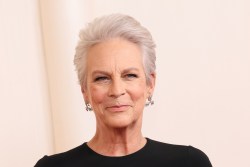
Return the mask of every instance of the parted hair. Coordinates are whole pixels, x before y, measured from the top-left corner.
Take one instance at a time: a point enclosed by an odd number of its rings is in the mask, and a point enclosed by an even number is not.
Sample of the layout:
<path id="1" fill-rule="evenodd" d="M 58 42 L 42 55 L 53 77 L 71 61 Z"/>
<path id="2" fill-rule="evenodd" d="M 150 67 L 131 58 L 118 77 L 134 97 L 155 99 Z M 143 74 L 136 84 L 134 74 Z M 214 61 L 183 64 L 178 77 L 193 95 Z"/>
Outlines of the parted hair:
<path id="1" fill-rule="evenodd" d="M 121 38 L 133 43 L 137 45 L 141 49 L 144 69 L 147 83 L 150 83 L 150 74 L 154 73 L 156 68 L 155 62 L 156 58 L 155 51 L 155 44 L 149 31 L 144 27 L 136 20 L 130 16 L 122 14 L 112 14 L 110 15 L 103 16 L 95 19 L 91 22 L 87 24 L 87 26 L 80 31 L 79 36 L 79 40 L 75 50 L 74 64 L 77 72 L 78 78 L 80 85 L 86 87 L 86 59 L 89 49 L 93 46 L 99 43 L 104 42 L 109 39 L 116 38 Z"/>

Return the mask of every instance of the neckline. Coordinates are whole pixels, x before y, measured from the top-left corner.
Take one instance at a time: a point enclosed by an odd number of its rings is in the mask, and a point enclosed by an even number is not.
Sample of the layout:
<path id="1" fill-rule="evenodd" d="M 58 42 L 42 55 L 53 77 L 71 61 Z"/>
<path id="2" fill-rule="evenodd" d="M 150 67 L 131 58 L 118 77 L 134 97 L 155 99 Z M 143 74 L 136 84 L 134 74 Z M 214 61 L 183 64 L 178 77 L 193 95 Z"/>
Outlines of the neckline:
<path id="1" fill-rule="evenodd" d="M 150 139 L 146 137 L 145 140 L 146 138 L 146 144 L 140 149 L 135 152 L 133 152 L 133 153 L 122 156 L 109 156 L 98 153 L 90 148 L 87 144 L 87 142 L 84 143 L 84 144 L 87 149 L 89 153 L 95 156 L 102 157 L 100 158 L 115 159 L 121 159 L 130 158 L 138 155 L 139 154 L 143 153 L 148 147 L 150 142 Z"/>

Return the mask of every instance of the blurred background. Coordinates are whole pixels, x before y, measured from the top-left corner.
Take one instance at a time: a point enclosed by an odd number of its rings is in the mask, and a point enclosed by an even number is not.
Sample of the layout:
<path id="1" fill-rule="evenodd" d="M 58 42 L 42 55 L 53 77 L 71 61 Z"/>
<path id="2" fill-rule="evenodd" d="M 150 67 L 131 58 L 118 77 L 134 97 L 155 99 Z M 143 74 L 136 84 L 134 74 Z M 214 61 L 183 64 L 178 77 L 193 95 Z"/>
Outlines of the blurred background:
<path id="1" fill-rule="evenodd" d="M 199 148 L 208 155 L 214 167 L 249 167 L 250 133 L 250 1 L 246 0 L 141 0 L 37 0 L 0 0 L 0 144 L 0 167 L 22 167 L 33 166 L 42 156 L 66 151 L 87 141 L 92 137 L 95 131 L 95 120 L 93 112 L 86 112 L 84 103 L 73 65 L 73 59 L 79 31 L 84 26 L 95 17 L 113 13 L 122 13 L 130 15 L 140 21 L 151 33 L 157 45 L 157 83 L 154 97 L 155 105 L 145 109 L 143 129 L 143 134 L 147 137 L 167 143 L 189 145 Z"/>

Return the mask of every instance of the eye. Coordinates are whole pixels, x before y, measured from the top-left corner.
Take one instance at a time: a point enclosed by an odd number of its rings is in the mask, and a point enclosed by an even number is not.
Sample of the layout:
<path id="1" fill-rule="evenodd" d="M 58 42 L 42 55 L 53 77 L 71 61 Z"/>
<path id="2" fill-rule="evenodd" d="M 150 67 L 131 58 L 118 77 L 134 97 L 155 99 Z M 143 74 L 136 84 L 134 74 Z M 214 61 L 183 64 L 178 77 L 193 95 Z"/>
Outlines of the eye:
<path id="1" fill-rule="evenodd" d="M 129 79 L 138 78 L 138 75 L 137 74 L 129 73 L 130 74 L 126 74 L 125 77 Z"/>
<path id="2" fill-rule="evenodd" d="M 104 76 L 100 76 L 98 77 L 97 77 L 93 80 L 96 82 L 108 81 L 110 79 L 108 77 Z"/>

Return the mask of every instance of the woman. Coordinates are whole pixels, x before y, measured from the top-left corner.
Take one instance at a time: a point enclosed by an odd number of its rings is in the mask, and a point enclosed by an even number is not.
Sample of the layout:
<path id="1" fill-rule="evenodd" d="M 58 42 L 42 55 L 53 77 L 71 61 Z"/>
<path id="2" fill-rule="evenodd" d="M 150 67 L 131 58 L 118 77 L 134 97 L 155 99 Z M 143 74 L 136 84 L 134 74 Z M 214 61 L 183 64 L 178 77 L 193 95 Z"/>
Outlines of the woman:
<path id="1" fill-rule="evenodd" d="M 149 166 L 164 167 L 210 167 L 212 166 L 207 157 L 204 153 L 194 147 L 188 146 L 173 145 L 159 142 L 144 137 L 141 132 L 143 112 L 144 107 L 148 105 L 153 104 L 152 97 L 155 85 L 155 45 L 149 32 L 130 16 L 118 14 L 113 14 L 96 19 L 80 32 L 80 40 L 76 49 L 76 53 L 74 61 L 83 96 L 86 104 L 86 110 L 94 112 L 96 119 L 96 133 L 92 139 L 78 147 L 66 152 L 50 156 L 46 156 L 37 162 L 36 167 L 96 167 L 100 166 L 115 167 Z"/>

